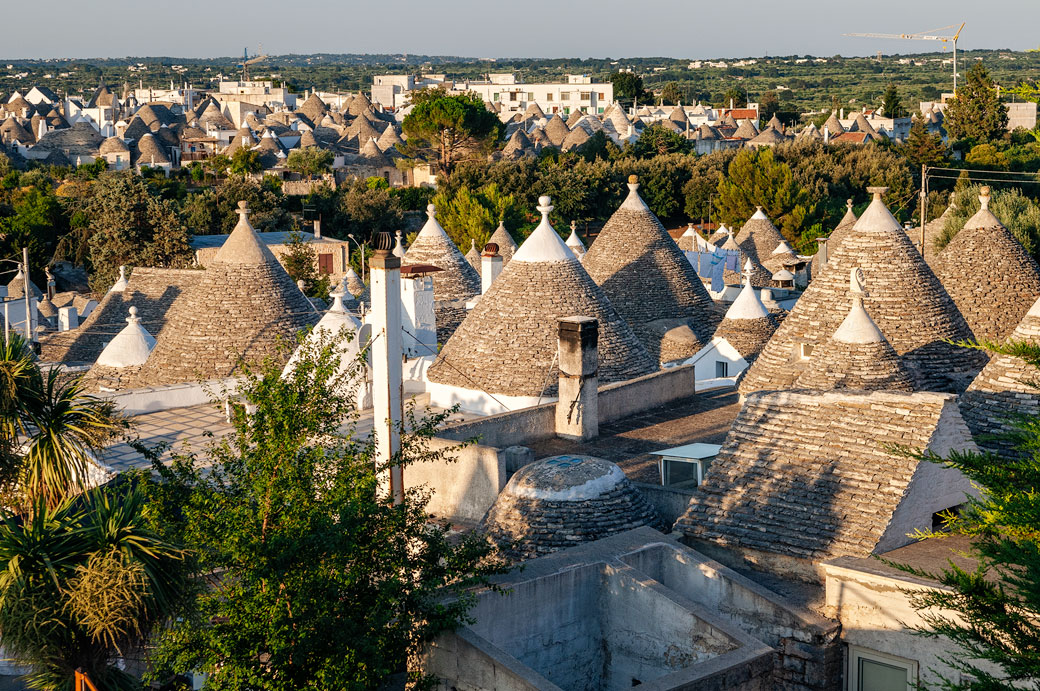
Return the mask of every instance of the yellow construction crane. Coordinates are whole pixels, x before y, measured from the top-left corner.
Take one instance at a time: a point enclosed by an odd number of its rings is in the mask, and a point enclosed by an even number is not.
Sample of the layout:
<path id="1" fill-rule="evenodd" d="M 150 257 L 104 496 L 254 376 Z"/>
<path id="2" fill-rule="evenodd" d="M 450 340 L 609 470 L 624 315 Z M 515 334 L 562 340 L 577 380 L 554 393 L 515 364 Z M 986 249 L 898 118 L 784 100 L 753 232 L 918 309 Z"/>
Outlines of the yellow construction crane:
<path id="1" fill-rule="evenodd" d="M 266 54 L 262 54 L 262 44 L 258 48 L 258 53 L 261 53 L 251 58 L 248 55 L 248 49 L 244 50 L 243 62 L 239 64 L 242 68 L 242 81 L 244 82 L 249 81 L 249 66 L 260 62 L 268 57 Z"/>
<path id="2" fill-rule="evenodd" d="M 945 50 L 947 42 L 952 42 L 953 50 L 953 83 L 954 93 L 956 93 L 957 83 L 957 43 L 960 34 L 966 23 L 962 23 L 959 27 L 951 25 L 928 31 L 915 33 L 893 34 L 871 33 L 849 33 L 844 35 L 848 36 L 893 39 L 941 41 Z M 938 32 L 954 28 L 957 27 L 956 31 L 953 36 L 938 35 Z"/>

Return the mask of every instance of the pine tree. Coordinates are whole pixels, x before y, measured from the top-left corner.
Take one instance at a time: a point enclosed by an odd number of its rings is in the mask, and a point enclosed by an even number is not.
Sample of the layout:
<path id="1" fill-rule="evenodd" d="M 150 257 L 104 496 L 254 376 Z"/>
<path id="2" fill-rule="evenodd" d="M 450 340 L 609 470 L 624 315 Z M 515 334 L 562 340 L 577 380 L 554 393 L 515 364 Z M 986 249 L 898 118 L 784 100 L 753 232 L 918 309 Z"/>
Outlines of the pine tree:
<path id="1" fill-rule="evenodd" d="M 882 109 L 885 117 L 889 118 L 906 117 L 906 110 L 903 106 L 897 89 L 894 83 L 889 83 L 884 93 Z"/>
<path id="2" fill-rule="evenodd" d="M 717 202 L 719 217 L 733 227 L 738 227 L 755 212 L 756 206 L 760 206 L 789 240 L 796 241 L 806 218 L 811 212 L 808 202 L 808 193 L 794 181 L 791 169 L 786 163 L 775 160 L 772 150 L 768 148 L 741 150 L 729 165 L 727 176 L 719 180 Z"/>
<path id="3" fill-rule="evenodd" d="M 938 165 L 946 160 L 946 150 L 941 138 L 938 134 L 929 133 L 923 118 L 915 117 L 912 122 L 909 134 L 905 144 L 905 152 L 907 160 L 916 168 L 922 165 L 931 166 Z"/>
<path id="4" fill-rule="evenodd" d="M 953 452 L 946 460 L 930 459 L 960 470 L 981 491 L 978 498 L 969 497 L 961 514 L 947 516 L 946 533 L 921 535 L 935 540 L 951 534 L 969 536 L 971 545 L 968 555 L 978 562 L 973 570 L 951 564 L 937 574 L 900 565 L 896 566 L 916 576 L 937 581 L 943 589 L 917 591 L 910 600 L 927 625 L 920 632 L 929 637 L 950 639 L 959 651 L 939 659 L 960 673 L 960 679 L 942 679 L 941 689 L 973 691 L 1035 687 L 1040 671 L 1040 524 L 1040 463 L 1040 418 L 1021 419 L 1012 436 L 1020 453 L 1004 457 L 991 453 Z M 1020 342 L 981 344 L 985 350 L 1021 358 L 1034 370 L 1040 366 L 1040 345 Z"/>
<path id="5" fill-rule="evenodd" d="M 1005 134 L 1008 122 L 1008 111 L 1006 106 L 998 97 L 993 82 L 988 73 L 981 63 L 977 63 L 968 71 L 964 84 L 960 86 L 955 97 L 948 102 L 945 112 L 945 126 L 950 138 L 954 140 L 967 140 L 974 143 L 986 143 L 1002 139 Z"/>

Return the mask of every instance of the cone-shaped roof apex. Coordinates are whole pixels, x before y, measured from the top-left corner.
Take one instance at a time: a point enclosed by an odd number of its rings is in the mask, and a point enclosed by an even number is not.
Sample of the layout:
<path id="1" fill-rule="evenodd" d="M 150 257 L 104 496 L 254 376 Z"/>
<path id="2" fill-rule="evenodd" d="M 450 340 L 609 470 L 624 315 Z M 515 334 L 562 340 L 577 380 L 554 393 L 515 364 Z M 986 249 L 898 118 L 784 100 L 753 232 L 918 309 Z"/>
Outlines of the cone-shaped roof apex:
<path id="1" fill-rule="evenodd" d="M 752 270 L 752 262 L 748 259 L 745 263 L 745 278 L 743 286 L 739 294 L 725 314 L 726 319 L 742 320 L 768 318 L 769 314 L 747 277 Z"/>
<path id="2" fill-rule="evenodd" d="M 538 210 L 542 215 L 541 221 L 537 227 L 513 255 L 513 261 L 532 262 L 553 262 L 578 261 L 572 250 L 563 241 L 550 224 L 548 216 L 552 209 L 550 196 L 540 196 Z"/>
<path id="3" fill-rule="evenodd" d="M 249 209 L 246 201 L 240 201 L 236 211 L 239 215 L 239 220 L 232 232 L 211 261 L 215 263 L 228 264 L 265 264 L 277 261 L 271 251 L 260 239 L 248 219 Z"/>
<path id="4" fill-rule="evenodd" d="M 851 270 L 850 281 L 850 291 L 853 297 L 852 306 L 848 314 L 833 336 L 834 340 L 845 343 L 872 343 L 884 341 L 884 336 L 880 330 L 863 307 L 863 298 L 866 294 L 865 281 L 862 270 L 857 267 Z"/>
<path id="5" fill-rule="evenodd" d="M 97 359 L 96 364 L 103 366 L 118 368 L 143 365 L 147 359 L 156 342 L 154 337 L 141 325 L 137 307 L 131 306 L 129 310 L 128 324 L 105 347 Z"/>
<path id="6" fill-rule="evenodd" d="M 645 212 L 649 212 L 649 208 L 642 199 L 638 192 L 639 185 L 637 176 L 631 175 L 627 184 L 629 193 L 620 208 L 634 211 Z"/>

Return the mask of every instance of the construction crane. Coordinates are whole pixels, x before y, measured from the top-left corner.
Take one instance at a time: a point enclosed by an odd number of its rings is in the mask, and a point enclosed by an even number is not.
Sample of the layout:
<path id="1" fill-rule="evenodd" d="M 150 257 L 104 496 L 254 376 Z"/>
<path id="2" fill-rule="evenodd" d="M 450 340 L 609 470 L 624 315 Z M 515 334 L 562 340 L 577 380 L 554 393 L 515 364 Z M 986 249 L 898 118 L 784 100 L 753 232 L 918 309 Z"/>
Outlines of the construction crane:
<path id="1" fill-rule="evenodd" d="M 893 39 L 941 41 L 945 50 L 947 42 L 952 42 L 953 50 L 953 88 L 956 93 L 958 75 L 957 70 L 957 43 L 960 34 L 966 23 L 962 23 L 959 27 L 951 25 L 928 31 L 915 33 L 893 34 L 871 33 L 849 33 L 845 36 Z M 938 35 L 939 31 L 956 28 L 956 32 L 952 36 Z"/>
<path id="2" fill-rule="evenodd" d="M 242 63 L 239 65 L 242 69 L 242 81 L 244 82 L 249 81 L 249 66 L 260 62 L 268 57 L 266 54 L 262 54 L 262 43 L 258 48 L 258 55 L 250 58 L 248 54 L 248 48 L 244 49 L 244 55 Z"/>

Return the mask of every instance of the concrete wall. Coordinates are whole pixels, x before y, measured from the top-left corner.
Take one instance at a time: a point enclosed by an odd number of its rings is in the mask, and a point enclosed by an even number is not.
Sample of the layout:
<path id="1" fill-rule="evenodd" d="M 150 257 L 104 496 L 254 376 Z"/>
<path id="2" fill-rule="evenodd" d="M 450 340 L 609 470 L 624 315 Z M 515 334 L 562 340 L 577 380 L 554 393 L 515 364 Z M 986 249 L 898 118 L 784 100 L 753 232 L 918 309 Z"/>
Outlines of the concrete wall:
<path id="1" fill-rule="evenodd" d="M 210 403 L 225 390 L 234 391 L 240 382 L 239 378 L 229 378 L 156 387 L 109 393 L 100 393 L 99 397 L 113 402 L 117 410 L 128 415 L 136 415 L 164 410 L 201 405 Z"/>
<path id="2" fill-rule="evenodd" d="M 638 578 L 634 569 L 617 569 L 607 565 L 604 570 L 604 596 L 599 599 L 599 611 L 607 654 L 600 687 L 605 691 L 625 691 L 636 685 L 688 668 L 738 648 L 736 641 L 672 600 L 665 589 L 652 581 Z"/>
<path id="3" fill-rule="evenodd" d="M 600 567 L 595 564 L 547 575 L 537 579 L 510 584 L 508 594 L 502 597 L 491 593 L 481 598 L 469 614 L 476 621 L 469 628 L 494 645 L 506 651 L 522 663 L 542 674 L 559 687 L 575 691 L 598 691 L 604 665 L 604 651 L 601 645 L 600 619 L 596 615 L 600 589 Z"/>
<path id="4" fill-rule="evenodd" d="M 656 544 L 621 557 L 621 561 L 632 566 L 681 595 L 709 609 L 747 634 L 775 648 L 773 680 L 782 680 L 792 688 L 823 690 L 833 688 L 842 678 L 841 662 L 842 658 L 837 624 L 789 603 L 775 593 L 692 550 L 679 550 L 667 544 Z"/>
<path id="5" fill-rule="evenodd" d="M 435 516 L 466 522 L 478 522 L 494 502 L 508 480 L 506 454 L 495 448 L 482 445 L 472 445 L 460 448 L 455 441 L 435 438 L 429 442 L 429 450 L 446 453 L 444 460 L 414 463 L 406 467 L 403 474 L 405 486 L 410 488 L 424 485 L 433 491 L 427 510 Z"/>
<path id="6" fill-rule="evenodd" d="M 631 482 L 654 507 L 666 526 L 672 526 L 686 510 L 693 495 L 693 491 L 667 487 L 657 484 Z"/>
<path id="7" fill-rule="evenodd" d="M 423 667 L 426 672 L 438 678 L 437 691 L 562 691 L 559 687 L 468 628 L 464 627 L 457 631 L 443 634 L 429 645 L 423 655 Z"/>
<path id="8" fill-rule="evenodd" d="M 911 627 L 925 626 L 917 611 L 912 608 L 905 591 L 930 588 L 935 586 L 908 576 L 895 577 L 872 571 L 850 558 L 838 558 L 822 565 L 826 575 L 826 604 L 828 613 L 837 617 L 842 627 L 842 639 L 848 644 L 917 662 L 921 682 L 938 685 L 940 675 L 957 680 L 961 674 L 942 661 L 941 657 L 956 657 L 962 653 L 946 639 L 927 638 L 914 633 Z"/>
<path id="9" fill-rule="evenodd" d="M 693 366 L 684 365 L 666 369 L 634 379 L 606 385 L 600 387 L 598 404 L 600 425 L 679 400 L 692 396 L 695 392 L 695 371 Z"/>
<path id="10" fill-rule="evenodd" d="M 476 439 L 482 444 L 499 447 L 530 444 L 555 436 L 555 402 L 516 411 L 497 414 L 466 421 L 445 425 L 438 433 L 440 437 L 461 441 Z"/>

